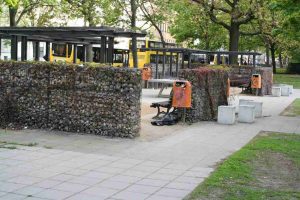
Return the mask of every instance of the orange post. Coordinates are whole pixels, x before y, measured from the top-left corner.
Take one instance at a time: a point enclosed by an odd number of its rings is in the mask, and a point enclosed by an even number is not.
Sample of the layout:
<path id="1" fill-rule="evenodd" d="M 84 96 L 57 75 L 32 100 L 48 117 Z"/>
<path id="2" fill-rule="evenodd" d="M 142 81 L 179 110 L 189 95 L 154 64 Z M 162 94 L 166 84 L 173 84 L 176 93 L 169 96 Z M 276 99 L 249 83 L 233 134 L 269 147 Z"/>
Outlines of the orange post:
<path id="1" fill-rule="evenodd" d="M 142 71 L 142 80 L 148 80 L 152 78 L 152 69 L 149 67 L 144 67 Z"/>
<path id="2" fill-rule="evenodd" d="M 192 92 L 191 83 L 188 81 L 176 81 L 173 85 L 173 93 L 172 106 L 178 108 L 190 108 L 192 99 L 191 96 L 192 96 Z"/>
<path id="3" fill-rule="evenodd" d="M 262 86 L 261 81 L 261 75 L 259 74 L 253 74 L 251 80 L 251 88 L 258 89 L 260 89 L 262 87 L 261 84 Z"/>
<path id="4" fill-rule="evenodd" d="M 227 89 L 226 94 L 228 98 L 230 95 L 230 80 L 228 77 L 227 84 Z"/>

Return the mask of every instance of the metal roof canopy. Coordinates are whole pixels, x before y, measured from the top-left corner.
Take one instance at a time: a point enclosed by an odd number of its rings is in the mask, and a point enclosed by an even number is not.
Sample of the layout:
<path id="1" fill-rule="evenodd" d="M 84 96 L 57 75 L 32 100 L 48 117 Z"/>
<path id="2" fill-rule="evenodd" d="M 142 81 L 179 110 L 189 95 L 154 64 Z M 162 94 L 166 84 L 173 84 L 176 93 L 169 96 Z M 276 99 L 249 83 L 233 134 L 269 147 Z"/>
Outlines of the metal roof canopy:
<path id="1" fill-rule="evenodd" d="M 99 43 L 102 36 L 109 37 L 131 37 L 134 35 L 138 37 L 145 37 L 147 33 L 141 32 L 136 32 L 129 30 L 119 28 L 115 28 L 103 26 L 98 27 L 0 27 L 0 37 L 5 38 L 9 38 L 14 35 L 15 36 L 25 36 L 31 41 L 40 41 L 44 42 L 49 41 L 49 42 L 62 41 L 66 40 L 66 43 L 76 43 L 80 44 L 91 43 Z"/>
<path id="2" fill-rule="evenodd" d="M 192 60 L 191 59 L 191 55 L 196 54 L 202 54 L 206 55 L 205 63 L 210 63 L 210 59 L 209 55 L 213 55 L 216 54 L 217 56 L 217 64 L 221 64 L 221 55 L 228 55 L 232 56 L 233 55 L 237 56 L 240 55 L 240 61 L 242 64 L 243 58 L 243 56 L 247 55 L 249 56 L 253 56 L 253 64 L 254 68 L 256 65 L 256 61 L 255 63 L 256 56 L 261 55 L 260 53 L 254 52 L 249 52 L 229 51 L 212 51 L 195 49 L 185 48 L 140 48 L 140 51 L 152 51 L 156 52 L 155 57 L 155 61 L 156 59 L 155 65 L 156 69 L 155 78 L 158 78 L 158 72 L 157 74 L 158 68 L 158 56 L 163 56 L 162 68 L 162 72 L 163 76 L 165 74 L 166 56 L 165 54 L 161 55 L 157 54 L 160 52 L 170 53 L 170 70 L 169 74 L 171 77 L 172 71 L 172 65 L 173 53 L 175 53 L 177 58 L 176 61 L 176 76 L 178 76 L 179 63 L 178 60 L 178 54 L 181 54 L 182 58 L 181 59 L 182 63 L 181 64 L 181 68 L 184 68 L 185 64 L 184 56 L 186 55 L 188 56 L 187 67 L 191 69 L 191 64 Z"/>
<path id="3" fill-rule="evenodd" d="M 114 37 L 125 37 L 129 38 L 133 36 L 140 37 L 145 37 L 147 33 L 143 32 L 137 32 L 120 28 L 116 28 L 104 26 L 100 26 L 98 27 L 0 27 L 0 43 L 2 38 L 11 40 L 11 60 L 18 60 L 18 42 L 22 41 L 21 42 L 21 60 L 27 60 L 27 41 L 33 41 L 35 45 L 35 60 L 39 60 L 39 48 L 40 42 L 46 42 L 46 60 L 49 60 L 50 50 L 50 42 L 54 43 L 67 44 L 74 44 L 74 56 L 73 61 L 76 62 L 77 58 L 77 45 L 80 44 L 84 45 L 93 44 L 101 44 L 100 63 L 113 63 Z M 86 47 L 85 50 L 83 61 L 84 63 L 86 60 Z"/>
<path id="4" fill-rule="evenodd" d="M 261 55 L 260 53 L 254 52 L 249 52 L 231 51 L 215 51 L 201 50 L 197 49 L 183 48 L 142 48 L 139 50 L 144 51 L 154 51 L 165 52 L 172 53 L 170 52 L 177 53 L 183 53 L 200 54 L 215 54 L 240 55 Z"/>

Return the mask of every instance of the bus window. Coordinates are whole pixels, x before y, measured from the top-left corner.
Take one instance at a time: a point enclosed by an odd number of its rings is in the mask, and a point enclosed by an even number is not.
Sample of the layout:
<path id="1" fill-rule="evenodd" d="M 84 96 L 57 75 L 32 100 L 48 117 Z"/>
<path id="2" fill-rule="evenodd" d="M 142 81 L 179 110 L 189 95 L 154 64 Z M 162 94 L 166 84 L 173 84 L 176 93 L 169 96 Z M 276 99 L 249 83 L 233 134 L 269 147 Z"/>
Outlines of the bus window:
<path id="1" fill-rule="evenodd" d="M 137 46 L 138 50 L 140 48 L 146 48 L 146 41 L 144 40 L 137 40 Z M 132 47 L 132 41 L 130 40 L 129 48 L 131 49 Z"/>
<path id="2" fill-rule="evenodd" d="M 72 44 L 68 44 L 68 57 L 70 57 L 72 52 Z"/>
<path id="3" fill-rule="evenodd" d="M 53 56 L 64 57 L 66 56 L 66 45 L 62 44 L 57 44 L 53 43 L 52 46 Z"/>
<path id="4" fill-rule="evenodd" d="M 112 62 L 117 63 L 123 63 L 123 54 L 119 52 L 117 53 L 115 53 L 114 56 L 114 61 Z"/>
<path id="5" fill-rule="evenodd" d="M 156 54 L 151 54 L 150 57 L 150 63 L 156 63 Z"/>

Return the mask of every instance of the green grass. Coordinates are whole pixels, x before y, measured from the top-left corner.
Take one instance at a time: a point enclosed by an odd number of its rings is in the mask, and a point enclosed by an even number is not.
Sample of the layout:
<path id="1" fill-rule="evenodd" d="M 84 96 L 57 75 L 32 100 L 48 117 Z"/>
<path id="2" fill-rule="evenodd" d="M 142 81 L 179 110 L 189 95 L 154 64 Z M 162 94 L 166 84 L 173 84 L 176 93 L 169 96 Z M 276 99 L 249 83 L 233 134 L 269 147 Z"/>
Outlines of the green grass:
<path id="1" fill-rule="evenodd" d="M 282 115 L 285 116 L 292 116 L 290 117 L 300 116 L 300 99 L 298 98 L 294 100 L 292 104 L 287 107 L 283 112 Z"/>
<path id="2" fill-rule="evenodd" d="M 235 153 L 217 167 L 216 171 L 215 171 L 186 198 L 188 200 L 209 199 L 236 200 L 241 199 L 245 200 L 274 199 L 300 199 L 300 187 L 299 183 L 300 173 L 300 135 L 290 134 L 264 133 L 256 137 L 248 144 L 239 151 Z"/>
<path id="3" fill-rule="evenodd" d="M 300 89 L 300 75 L 281 74 L 274 74 L 274 82 L 278 84 L 286 84 L 293 85 L 295 89 Z"/>
<path id="4" fill-rule="evenodd" d="M 0 141 L 0 148 L 15 149 L 17 149 L 17 146 L 26 146 L 31 147 L 36 146 L 39 144 L 35 142 L 27 143 L 20 143 L 14 142 Z"/>
<path id="5" fill-rule="evenodd" d="M 287 73 L 287 69 L 285 68 L 277 68 L 276 71 L 277 74 L 286 74 Z"/>

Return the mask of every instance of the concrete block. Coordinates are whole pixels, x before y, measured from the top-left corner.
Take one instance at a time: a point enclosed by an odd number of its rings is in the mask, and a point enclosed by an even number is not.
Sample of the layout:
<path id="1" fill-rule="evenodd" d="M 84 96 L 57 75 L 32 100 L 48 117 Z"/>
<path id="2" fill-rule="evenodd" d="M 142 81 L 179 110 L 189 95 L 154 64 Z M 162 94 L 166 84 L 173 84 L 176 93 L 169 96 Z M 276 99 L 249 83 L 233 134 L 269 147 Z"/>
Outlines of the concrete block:
<path id="1" fill-rule="evenodd" d="M 293 94 L 293 88 L 294 90 L 293 85 L 286 85 L 290 88 L 289 89 L 290 94 Z"/>
<path id="2" fill-rule="evenodd" d="M 239 97 L 237 96 L 232 96 L 234 97 L 229 97 L 228 100 L 228 105 L 230 106 L 234 106 L 235 108 L 235 112 L 238 113 L 239 101 Z"/>
<path id="3" fill-rule="evenodd" d="M 248 123 L 253 123 L 255 120 L 255 106 L 251 105 L 240 105 L 239 108 L 238 120 L 239 122 Z"/>
<path id="4" fill-rule="evenodd" d="M 272 87 L 272 95 L 275 97 L 280 97 L 281 95 L 281 87 Z"/>
<path id="5" fill-rule="evenodd" d="M 255 107 L 255 117 L 260 118 L 258 117 L 262 117 L 263 106 L 263 102 L 258 102 L 250 100 L 246 101 L 244 101 L 240 102 L 240 105 L 250 105 Z"/>
<path id="6" fill-rule="evenodd" d="M 248 102 L 248 105 L 252 105 L 255 106 L 255 117 L 258 118 L 262 117 L 263 106 L 263 102 L 258 102 L 252 101 L 254 102 Z"/>
<path id="7" fill-rule="evenodd" d="M 240 99 L 239 101 L 239 105 L 248 105 L 249 102 L 253 102 L 253 100 L 244 99 Z"/>
<path id="8" fill-rule="evenodd" d="M 223 124 L 234 124 L 235 122 L 235 118 L 236 120 L 235 115 L 235 106 L 219 106 L 218 109 L 218 123 Z"/>
<path id="9" fill-rule="evenodd" d="M 290 94 L 290 88 L 286 85 L 285 85 L 281 87 L 281 96 L 289 96 Z"/>

